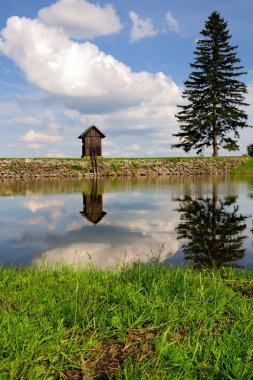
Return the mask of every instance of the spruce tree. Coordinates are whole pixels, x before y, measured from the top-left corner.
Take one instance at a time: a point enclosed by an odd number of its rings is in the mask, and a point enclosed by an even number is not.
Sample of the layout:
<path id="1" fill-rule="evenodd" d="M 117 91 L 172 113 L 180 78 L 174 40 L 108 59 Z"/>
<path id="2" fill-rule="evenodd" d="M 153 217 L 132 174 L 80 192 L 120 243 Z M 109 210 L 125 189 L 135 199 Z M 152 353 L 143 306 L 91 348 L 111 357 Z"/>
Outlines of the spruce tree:
<path id="1" fill-rule="evenodd" d="M 237 143 L 239 136 L 238 129 L 248 127 L 247 120 L 247 115 L 243 107 L 246 106 L 244 94 L 247 93 L 246 85 L 237 78 L 242 75 L 247 73 L 243 71 L 243 66 L 238 65 L 240 60 L 237 56 L 237 51 L 238 46 L 232 46 L 229 44 L 231 36 L 227 27 L 227 24 L 216 10 L 209 17 L 205 24 L 204 28 L 200 33 L 202 37 L 197 42 L 197 46 L 194 55 L 194 63 L 190 64 L 193 70 L 185 84 L 185 89 L 183 93 L 183 98 L 187 99 L 187 105 L 179 106 L 181 110 L 176 116 L 180 126 L 181 131 L 174 135 L 180 138 L 180 143 L 172 145 L 174 147 L 183 148 L 185 152 L 189 152 L 192 148 L 196 149 L 197 154 L 202 154 L 204 147 L 212 147 L 214 157 L 218 156 L 218 151 L 221 146 L 231 152 L 240 148 Z"/>

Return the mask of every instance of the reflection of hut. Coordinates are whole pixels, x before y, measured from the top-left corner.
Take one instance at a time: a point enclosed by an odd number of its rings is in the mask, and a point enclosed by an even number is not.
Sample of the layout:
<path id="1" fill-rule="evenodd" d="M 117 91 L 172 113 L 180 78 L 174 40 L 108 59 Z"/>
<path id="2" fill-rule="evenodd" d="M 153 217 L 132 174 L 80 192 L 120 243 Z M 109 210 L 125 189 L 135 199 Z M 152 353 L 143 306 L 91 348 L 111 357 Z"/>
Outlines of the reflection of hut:
<path id="1" fill-rule="evenodd" d="M 77 138 L 82 139 L 82 157 L 89 156 L 101 156 L 102 154 L 102 141 L 101 141 L 105 136 L 96 126 L 92 125 Z"/>
<path id="2" fill-rule="evenodd" d="M 103 196 L 102 192 L 98 194 L 97 187 L 97 180 L 94 180 L 92 184 L 91 192 L 92 193 L 88 194 L 83 193 L 83 212 L 80 212 L 81 215 L 85 216 L 88 220 L 94 224 L 98 224 L 101 220 L 107 213 L 103 211 Z"/>

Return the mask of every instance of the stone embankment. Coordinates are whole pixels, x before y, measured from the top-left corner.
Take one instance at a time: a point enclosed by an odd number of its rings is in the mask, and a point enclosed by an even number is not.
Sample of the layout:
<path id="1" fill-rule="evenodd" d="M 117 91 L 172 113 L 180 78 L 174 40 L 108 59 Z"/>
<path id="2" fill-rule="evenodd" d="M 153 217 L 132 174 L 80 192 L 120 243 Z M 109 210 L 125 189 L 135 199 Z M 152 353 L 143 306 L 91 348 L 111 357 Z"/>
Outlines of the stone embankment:
<path id="1" fill-rule="evenodd" d="M 209 158 L 195 158 L 155 159 L 98 159 L 98 165 L 97 176 L 104 176 L 188 176 L 211 175 L 223 175 L 229 173 L 231 170 L 247 160 L 245 157 Z M 15 179 L 46 178 L 78 178 L 94 176 L 94 171 L 90 159 L 0 159 L 0 179 L 11 178 Z"/>

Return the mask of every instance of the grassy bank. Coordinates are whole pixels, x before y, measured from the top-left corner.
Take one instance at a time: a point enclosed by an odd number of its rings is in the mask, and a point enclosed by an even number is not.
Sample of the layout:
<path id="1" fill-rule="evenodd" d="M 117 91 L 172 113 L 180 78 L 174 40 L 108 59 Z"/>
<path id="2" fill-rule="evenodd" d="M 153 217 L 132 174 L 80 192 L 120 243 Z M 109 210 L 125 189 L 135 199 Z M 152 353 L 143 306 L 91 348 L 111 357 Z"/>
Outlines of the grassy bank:
<path id="1" fill-rule="evenodd" d="M 253 157 L 246 157 L 245 162 L 244 162 L 236 168 L 232 170 L 232 173 L 241 174 L 253 174 Z"/>
<path id="2" fill-rule="evenodd" d="M 0 318 L 1 330 L 0 369 L 1 379 L 110 379 L 252 379 L 253 367 L 253 272 L 241 272 L 230 269 L 207 272 L 185 271 L 181 269 L 167 269 L 163 266 L 150 264 L 145 266 L 137 265 L 120 269 L 116 272 L 97 270 L 92 268 L 76 270 L 68 268 L 39 270 L 27 269 L 0 269 Z"/>
<path id="3" fill-rule="evenodd" d="M 218 157 L 208 156 L 177 156 L 145 157 L 109 157 L 97 156 L 98 160 L 102 162 L 111 161 L 120 161 L 118 160 L 127 161 L 133 161 L 137 160 L 150 161 L 158 160 L 159 161 L 171 161 L 175 162 L 180 161 L 185 162 L 183 161 L 195 160 L 212 161 L 214 160 L 220 162 L 226 161 L 230 159 L 242 159 L 242 158 L 246 160 L 251 157 L 245 156 L 222 156 Z M 73 161 L 71 160 L 80 161 L 90 161 L 90 157 L 85 157 L 29 157 L 0 157 L 0 160 L 17 160 L 22 161 L 29 160 L 34 161 L 32 160 L 53 161 Z"/>

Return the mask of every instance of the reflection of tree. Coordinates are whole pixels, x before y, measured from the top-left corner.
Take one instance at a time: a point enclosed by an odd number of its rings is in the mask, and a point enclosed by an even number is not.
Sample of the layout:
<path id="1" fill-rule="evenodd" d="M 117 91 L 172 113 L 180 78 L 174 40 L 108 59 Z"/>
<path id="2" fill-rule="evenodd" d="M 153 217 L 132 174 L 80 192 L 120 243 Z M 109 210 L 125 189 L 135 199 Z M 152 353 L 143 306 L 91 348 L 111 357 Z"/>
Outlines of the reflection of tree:
<path id="1" fill-rule="evenodd" d="M 94 178 L 88 191 L 84 192 L 83 193 L 83 211 L 79 213 L 81 213 L 81 215 L 85 216 L 88 220 L 94 224 L 98 224 L 101 220 L 107 213 L 103 211 L 103 189 L 99 188 L 98 186 L 98 182 L 97 178 Z"/>
<path id="2" fill-rule="evenodd" d="M 246 228 L 245 219 L 248 217 L 238 214 L 238 205 L 234 205 L 236 198 L 230 197 L 223 200 L 217 197 L 215 190 L 212 197 L 200 198 L 195 199 L 189 196 L 186 197 L 182 200 L 178 199 L 180 203 L 178 211 L 181 213 L 181 220 L 177 228 L 178 239 L 187 239 L 186 243 L 182 246 L 185 254 L 185 259 L 191 261 L 195 267 L 220 267 L 229 264 L 244 257 L 243 240 L 247 237 L 242 235 L 242 231 Z"/>

